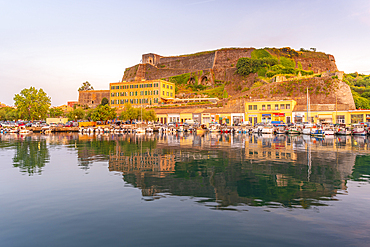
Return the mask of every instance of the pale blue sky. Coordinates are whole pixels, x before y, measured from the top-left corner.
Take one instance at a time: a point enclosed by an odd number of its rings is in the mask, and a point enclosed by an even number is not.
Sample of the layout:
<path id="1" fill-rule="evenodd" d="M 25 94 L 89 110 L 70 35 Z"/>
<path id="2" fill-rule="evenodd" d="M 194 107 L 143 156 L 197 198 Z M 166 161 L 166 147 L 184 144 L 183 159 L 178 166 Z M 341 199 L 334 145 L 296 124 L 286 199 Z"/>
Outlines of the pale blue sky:
<path id="1" fill-rule="evenodd" d="M 31 86 L 44 89 L 52 99 L 52 105 L 61 105 L 78 98 L 77 90 L 84 81 L 88 81 L 97 89 L 108 89 L 108 85 L 121 79 L 125 69 L 140 62 L 142 54 L 151 52 L 166 56 L 186 54 L 227 47 L 291 47 L 295 49 L 315 47 L 319 51 L 334 55 L 339 69 L 348 73 L 357 71 L 370 75 L 370 0 L 342 1 L 298 1 L 266 1 L 214 0 L 164 1 L 122 1 L 115 0 L 95 1 L 51 1 L 40 0 L 26 1 L 11 0 L 5 1 L 0 0 L 0 81 L 2 88 L 0 92 L 0 102 L 13 105 L 13 97 L 23 89 Z"/>

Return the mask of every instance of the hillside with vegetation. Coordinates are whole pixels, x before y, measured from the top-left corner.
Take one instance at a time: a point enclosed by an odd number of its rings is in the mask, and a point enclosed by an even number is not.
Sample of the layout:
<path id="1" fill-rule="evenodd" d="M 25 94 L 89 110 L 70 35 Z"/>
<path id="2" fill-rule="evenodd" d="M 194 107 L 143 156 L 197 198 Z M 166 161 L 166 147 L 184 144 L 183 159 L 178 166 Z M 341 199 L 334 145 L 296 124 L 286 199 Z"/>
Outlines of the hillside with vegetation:
<path id="1" fill-rule="evenodd" d="M 367 75 L 355 73 L 351 73 L 349 74 L 345 74 L 343 81 L 347 83 L 350 86 L 354 100 L 357 109 L 370 109 L 370 75 Z"/>

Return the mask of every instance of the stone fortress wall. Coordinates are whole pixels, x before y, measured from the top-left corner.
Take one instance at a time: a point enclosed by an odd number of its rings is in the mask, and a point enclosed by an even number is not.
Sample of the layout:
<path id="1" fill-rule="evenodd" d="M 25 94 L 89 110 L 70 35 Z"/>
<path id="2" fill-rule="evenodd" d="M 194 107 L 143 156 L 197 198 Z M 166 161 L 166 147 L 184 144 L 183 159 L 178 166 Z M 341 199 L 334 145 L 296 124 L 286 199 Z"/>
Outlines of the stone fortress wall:
<path id="1" fill-rule="evenodd" d="M 235 107 L 240 103 L 234 104 L 231 102 L 236 98 L 241 98 L 245 96 L 231 89 L 237 85 L 243 85 L 243 87 L 251 87 L 256 80 L 256 76 L 252 74 L 246 77 L 241 76 L 236 73 L 236 65 L 239 59 L 243 57 L 251 57 L 251 53 L 256 48 L 225 48 L 220 50 L 200 52 L 193 54 L 167 57 L 152 53 L 142 55 L 142 63 L 126 69 L 122 79 L 124 81 L 163 79 L 187 73 L 197 73 L 203 75 L 198 78 L 198 83 L 205 85 L 211 86 L 218 83 L 227 83 L 226 89 L 230 95 L 234 96 L 229 103 Z M 328 95 L 313 95 L 311 103 L 318 105 L 322 104 L 326 105 L 325 109 L 333 108 L 335 104 L 337 109 L 355 109 L 353 98 L 349 86 L 341 81 L 343 75 L 339 73 L 336 65 L 334 56 L 320 52 L 297 52 L 290 48 L 265 48 L 269 53 L 277 57 L 282 56 L 288 57 L 295 60 L 296 67 L 301 64 L 303 70 L 311 70 L 316 73 L 323 73 L 321 78 L 312 78 L 311 85 L 321 84 L 326 80 L 331 78 L 333 73 L 338 74 L 339 83 L 335 92 Z M 306 105 L 306 98 L 304 94 L 295 97 L 291 97 L 283 92 L 280 98 L 294 98 L 300 106 Z M 262 100 L 275 100 L 275 96 L 270 95 Z M 249 100 L 259 100 L 259 98 L 255 98 L 248 96 Z M 269 85 L 265 85 L 262 87 L 269 87 Z"/>

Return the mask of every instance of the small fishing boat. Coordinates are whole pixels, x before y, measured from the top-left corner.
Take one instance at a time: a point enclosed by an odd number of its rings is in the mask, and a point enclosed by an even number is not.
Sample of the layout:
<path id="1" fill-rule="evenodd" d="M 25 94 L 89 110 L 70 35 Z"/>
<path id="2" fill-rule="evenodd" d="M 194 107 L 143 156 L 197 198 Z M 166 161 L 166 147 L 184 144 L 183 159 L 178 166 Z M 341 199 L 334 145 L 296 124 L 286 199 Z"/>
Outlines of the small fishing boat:
<path id="1" fill-rule="evenodd" d="M 334 128 L 331 126 L 325 126 L 324 125 L 323 130 L 325 134 L 325 136 L 332 135 L 336 134 L 335 133 Z"/>
<path id="2" fill-rule="evenodd" d="M 220 132 L 221 130 L 220 125 L 218 124 L 213 124 L 209 127 L 209 131 L 212 132 Z"/>
<path id="3" fill-rule="evenodd" d="M 19 134 L 27 134 L 31 133 L 31 131 L 25 128 L 27 127 L 24 126 L 20 126 L 19 129 Z"/>
<path id="4" fill-rule="evenodd" d="M 274 126 L 271 124 L 267 124 L 269 125 L 266 125 L 263 127 L 261 132 L 263 133 L 261 134 L 273 134 L 275 129 L 274 130 Z"/>
<path id="5" fill-rule="evenodd" d="M 206 125 L 204 124 L 200 125 L 200 126 L 196 128 L 196 133 L 199 134 L 203 134 L 208 131 L 208 129 Z"/>
<path id="6" fill-rule="evenodd" d="M 338 135 L 351 135 L 352 133 L 351 131 L 348 127 L 347 128 L 345 124 L 338 124 L 340 125 L 336 127 L 335 130 L 335 134 Z"/>
<path id="7" fill-rule="evenodd" d="M 354 124 L 352 130 L 352 134 L 355 135 L 366 135 L 367 133 L 363 124 Z"/>
<path id="8" fill-rule="evenodd" d="M 276 125 L 275 134 L 286 134 L 287 130 L 287 126 L 285 124 L 281 124 L 277 126 Z"/>
<path id="9" fill-rule="evenodd" d="M 302 132 L 301 128 L 295 125 L 288 127 L 287 133 L 290 134 L 301 134 Z"/>
<path id="10" fill-rule="evenodd" d="M 145 129 L 141 127 L 137 127 L 139 128 L 136 128 L 135 133 L 138 134 L 145 134 Z"/>
<path id="11" fill-rule="evenodd" d="M 325 133 L 323 129 L 317 128 L 315 129 L 311 132 L 311 134 L 312 136 L 317 137 L 324 137 L 325 135 Z"/>
<path id="12" fill-rule="evenodd" d="M 312 124 L 308 123 L 305 124 L 304 124 L 302 132 L 302 134 L 307 135 L 311 135 L 312 130 L 317 127 Z"/>

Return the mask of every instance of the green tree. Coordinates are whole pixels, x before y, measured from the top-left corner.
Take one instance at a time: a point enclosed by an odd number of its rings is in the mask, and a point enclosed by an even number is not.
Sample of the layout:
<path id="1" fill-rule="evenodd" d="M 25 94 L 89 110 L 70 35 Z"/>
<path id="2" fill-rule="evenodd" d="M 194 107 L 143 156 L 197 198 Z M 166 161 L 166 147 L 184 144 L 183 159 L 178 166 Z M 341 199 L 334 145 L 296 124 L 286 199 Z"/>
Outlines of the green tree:
<path id="1" fill-rule="evenodd" d="M 99 105 L 108 105 L 109 104 L 109 100 L 105 97 L 101 100 L 101 104 Z"/>
<path id="2" fill-rule="evenodd" d="M 91 115 L 92 120 L 95 121 L 105 121 L 110 120 L 116 118 L 117 114 L 116 113 L 116 108 L 112 108 L 108 105 L 101 105 L 94 109 L 94 110 Z"/>
<path id="3" fill-rule="evenodd" d="M 85 114 L 84 119 L 89 120 L 93 119 L 92 118 L 92 113 L 93 113 L 95 109 L 91 108 L 90 108 L 86 110 L 85 109 Z"/>
<path id="4" fill-rule="evenodd" d="M 23 89 L 20 93 L 15 95 L 13 99 L 14 99 L 15 103 L 14 103 L 18 110 L 20 118 L 28 120 L 41 119 L 46 117 L 51 102 L 51 98 L 47 96 L 47 94 L 41 89 L 37 90 L 35 87 L 31 87 L 28 89 Z"/>
<path id="5" fill-rule="evenodd" d="M 154 110 L 150 109 L 152 110 L 145 110 L 143 114 L 143 120 L 148 121 L 156 121 L 157 119 L 156 112 L 155 114 Z"/>
<path id="6" fill-rule="evenodd" d="M 81 108 L 77 108 L 71 111 L 67 114 L 67 118 L 70 120 L 79 120 L 84 119 L 85 115 L 85 111 Z"/>
<path id="7" fill-rule="evenodd" d="M 370 109 L 370 100 L 369 100 L 366 98 L 361 97 L 357 92 L 353 91 L 352 92 L 352 93 L 354 101 L 356 108 L 357 109 Z"/>
<path id="8" fill-rule="evenodd" d="M 128 120 L 132 121 L 134 119 L 138 119 L 139 115 L 139 113 L 138 109 L 134 108 L 131 104 L 125 104 L 124 109 L 121 114 L 119 118 L 119 119 L 124 120 Z"/>
<path id="9" fill-rule="evenodd" d="M 49 115 L 51 118 L 60 117 L 64 115 L 64 113 L 62 109 L 58 107 L 53 107 L 49 109 Z"/>
<path id="10" fill-rule="evenodd" d="M 17 109 L 10 107 L 2 107 L 0 110 L 0 120 L 14 120 L 19 119 L 19 114 Z"/>
<path id="11" fill-rule="evenodd" d="M 83 91 L 94 90 L 93 86 L 87 81 L 85 82 L 84 82 L 80 88 L 79 87 L 78 91 Z"/>

